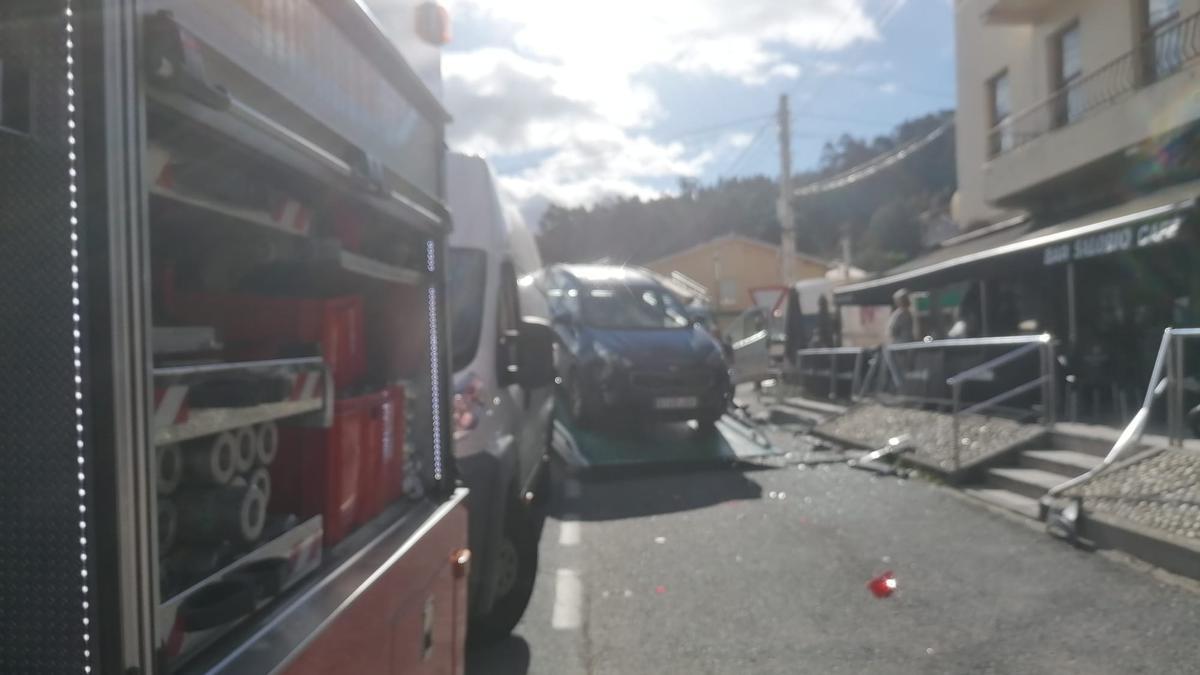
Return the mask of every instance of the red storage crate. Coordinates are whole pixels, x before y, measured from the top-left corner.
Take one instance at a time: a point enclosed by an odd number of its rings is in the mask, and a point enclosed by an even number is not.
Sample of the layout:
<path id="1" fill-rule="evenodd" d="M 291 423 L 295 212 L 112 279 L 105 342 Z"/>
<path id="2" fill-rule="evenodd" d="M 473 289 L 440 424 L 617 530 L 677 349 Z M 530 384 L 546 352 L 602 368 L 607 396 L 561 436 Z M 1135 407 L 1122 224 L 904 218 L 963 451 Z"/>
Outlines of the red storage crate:
<path id="1" fill-rule="evenodd" d="M 364 490 L 364 477 L 371 466 L 378 467 L 383 441 L 383 423 L 390 396 L 387 391 L 335 402 L 333 426 L 329 429 L 281 428 L 280 440 L 283 451 L 272 466 L 272 491 L 271 512 L 294 513 L 303 518 L 323 514 L 325 546 L 332 546 L 341 540 L 361 521 L 360 517 L 369 510 L 374 488 L 369 486 Z"/>
<path id="2" fill-rule="evenodd" d="M 403 386 L 395 386 L 390 391 L 391 396 L 389 432 L 383 442 L 381 468 L 379 475 L 381 480 L 380 492 L 383 505 L 390 504 L 404 495 L 404 468 L 406 456 L 406 392 Z"/>
<path id="3" fill-rule="evenodd" d="M 430 336 L 427 324 L 427 295 L 424 287 L 412 285 L 393 285 L 374 290 L 367 298 L 366 308 L 371 318 L 369 323 L 367 341 L 369 352 L 375 360 L 371 365 L 372 372 L 382 372 L 389 379 L 408 377 L 429 367 L 427 353 Z"/>
<path id="4" fill-rule="evenodd" d="M 340 388 L 351 384 L 365 372 L 367 366 L 364 321 L 364 303 L 362 297 L 350 296 L 326 299 L 310 299 L 234 294 L 180 294 L 174 298 L 172 310 L 176 317 L 187 322 L 207 324 L 216 327 L 233 358 L 245 360 L 277 358 L 290 343 L 320 343 L 323 357 L 331 368 L 336 386 Z"/>
<path id="5" fill-rule="evenodd" d="M 359 505 L 357 522 L 364 523 L 375 517 L 388 505 L 403 495 L 404 460 L 404 390 L 398 386 L 386 391 L 386 397 L 373 412 L 369 427 L 369 439 L 363 446 L 365 453 L 360 464 Z"/>
<path id="6" fill-rule="evenodd" d="M 366 422 L 358 475 L 358 498 L 355 515 L 355 523 L 360 524 L 367 522 L 380 512 L 382 508 L 381 482 L 380 477 L 383 445 L 387 436 L 387 420 L 391 407 L 391 399 L 390 392 L 384 391 L 377 405 L 372 407 L 369 418 Z"/>

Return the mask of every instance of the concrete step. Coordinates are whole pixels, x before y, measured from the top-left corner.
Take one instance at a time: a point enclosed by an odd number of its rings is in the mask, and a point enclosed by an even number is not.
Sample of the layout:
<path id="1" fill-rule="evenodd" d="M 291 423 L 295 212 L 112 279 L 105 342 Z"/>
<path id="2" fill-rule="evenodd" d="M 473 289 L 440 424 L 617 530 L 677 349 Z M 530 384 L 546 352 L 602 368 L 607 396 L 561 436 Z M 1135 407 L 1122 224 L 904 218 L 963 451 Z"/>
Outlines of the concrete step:
<path id="1" fill-rule="evenodd" d="M 1016 513 L 1034 520 L 1039 518 L 1039 505 L 1036 499 L 1006 490 L 990 488 L 969 488 L 964 491 L 970 495 L 987 503 Z"/>
<path id="2" fill-rule="evenodd" d="M 1108 453 L 1121 433 L 1122 429 L 1097 425 L 1093 425 L 1065 422 L 1060 422 L 1049 436 L 1046 445 L 1057 449 L 1068 450 L 1103 457 Z"/>
<path id="3" fill-rule="evenodd" d="M 1036 450 L 1025 450 L 1020 453 L 1018 463 L 1021 467 L 1039 469 L 1062 475 L 1065 478 L 1075 477 L 1095 467 L 1100 463 L 1102 458 L 1093 454 L 1070 450 L 1062 450 L 1038 449 Z"/>
<path id="4" fill-rule="evenodd" d="M 1099 548 L 1121 550 L 1167 571 L 1194 579 L 1200 579 L 1200 542 L 1156 529 L 1143 526 L 1109 514 L 1095 513 L 1087 513 L 1081 518 L 1080 537 Z"/>
<path id="5" fill-rule="evenodd" d="M 1065 478 L 1059 474 L 1032 468 L 992 468 L 987 471 L 985 483 L 987 487 L 997 488 L 1017 493 L 1021 495 L 1035 499 L 1040 498 L 1051 488 L 1063 482 Z"/>

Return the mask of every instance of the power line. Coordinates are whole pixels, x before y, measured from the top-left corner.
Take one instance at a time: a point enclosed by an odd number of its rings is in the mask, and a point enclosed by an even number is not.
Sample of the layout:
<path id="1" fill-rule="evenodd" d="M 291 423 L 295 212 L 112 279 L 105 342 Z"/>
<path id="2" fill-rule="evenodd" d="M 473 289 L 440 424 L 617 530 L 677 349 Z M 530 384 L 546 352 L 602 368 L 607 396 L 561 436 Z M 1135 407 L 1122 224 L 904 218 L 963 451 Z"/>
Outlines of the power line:
<path id="1" fill-rule="evenodd" d="M 772 117 L 773 113 L 766 113 L 748 117 L 731 120 L 685 131 L 660 139 L 660 142 L 669 142 L 702 135 L 724 130 L 733 127 L 740 126 L 754 122 L 759 122 L 765 119 Z"/>
<path id="2" fill-rule="evenodd" d="M 905 0 L 893 0 L 891 5 L 877 16 L 875 21 L 881 34 L 883 29 L 899 11 Z M 849 14 L 845 15 L 837 30 L 830 34 L 832 36 L 840 33 L 849 19 Z M 828 79 L 822 83 L 818 83 L 816 91 L 823 91 L 821 84 L 828 84 Z M 807 98 L 811 102 L 816 96 L 815 92 Z M 855 67 L 859 66 L 856 63 Z"/>
<path id="3" fill-rule="evenodd" d="M 927 135 L 909 143 L 899 149 L 874 158 L 842 172 L 830 178 L 815 182 L 798 188 L 793 192 L 793 196 L 799 197 L 822 193 L 848 186 L 870 177 L 906 159 L 938 139 L 954 126 L 954 119 L 952 118 Z"/>
<path id="4" fill-rule="evenodd" d="M 878 119 L 871 119 L 839 114 L 824 114 L 807 112 L 805 113 L 792 113 L 789 119 L 796 120 L 804 118 L 821 120 L 869 125 L 892 128 L 898 124 L 894 121 L 886 121 Z"/>
<path id="5" fill-rule="evenodd" d="M 883 29 L 898 12 L 899 8 L 906 0 L 893 0 L 892 4 L 883 11 L 879 13 L 875 19 L 879 32 L 882 33 Z M 844 28 L 849 19 L 849 14 L 847 14 L 834 32 L 830 34 L 831 38 L 841 32 Z M 807 99 L 811 101 L 816 95 L 810 95 Z M 799 89 L 797 86 L 793 91 L 797 93 Z M 854 68 L 861 64 L 861 58 L 859 64 L 855 64 Z"/>
<path id="6" fill-rule="evenodd" d="M 850 13 L 846 12 L 842 17 L 836 28 L 831 32 L 826 35 L 819 48 L 814 51 L 823 52 L 831 46 L 832 38 L 843 31 L 847 24 L 850 18 Z M 793 88 L 791 93 L 797 93 L 804 79 L 808 79 L 809 71 L 808 67 L 801 70 L 801 80 L 797 82 Z"/>
<path id="7" fill-rule="evenodd" d="M 771 125 L 772 120 L 768 120 L 767 122 L 761 125 L 751 141 L 723 171 L 717 175 L 720 176 L 731 174 L 734 169 L 747 157 L 752 149 L 756 146 L 763 136 L 765 132 Z"/>
<path id="8" fill-rule="evenodd" d="M 705 135 L 748 124 L 774 118 L 776 114 L 772 112 L 713 124 L 684 131 L 656 140 L 660 142 L 670 142 Z M 808 113 L 798 113 L 792 115 L 792 119 L 810 119 L 884 127 L 890 128 L 896 126 L 896 122 L 838 114 Z"/>
<path id="9" fill-rule="evenodd" d="M 728 176 L 757 150 L 759 142 L 774 119 L 767 121 L 758 129 L 750 142 L 745 146 L 740 154 L 722 171 L 717 176 Z M 895 128 L 898 123 L 841 116 L 823 116 L 811 114 L 791 114 L 790 119 L 795 119 L 803 117 L 877 125 L 882 127 Z M 791 137 L 793 141 L 800 139 L 829 139 L 832 133 L 792 132 Z"/>

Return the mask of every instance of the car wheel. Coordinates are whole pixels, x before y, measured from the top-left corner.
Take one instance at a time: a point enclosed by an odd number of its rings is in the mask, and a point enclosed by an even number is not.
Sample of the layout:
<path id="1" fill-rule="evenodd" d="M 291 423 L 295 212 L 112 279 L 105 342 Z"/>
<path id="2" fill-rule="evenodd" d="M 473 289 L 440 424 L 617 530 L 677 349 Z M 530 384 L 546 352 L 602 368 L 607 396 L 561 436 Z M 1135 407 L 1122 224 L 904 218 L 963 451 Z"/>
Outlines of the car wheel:
<path id="1" fill-rule="evenodd" d="M 531 512 L 519 505 L 511 504 L 506 515 L 504 530 L 498 543 L 499 548 L 493 561 L 495 580 L 495 599 L 491 608 L 487 613 L 473 617 L 470 626 L 470 641 L 475 644 L 488 644 L 505 638 L 512 632 L 524 613 L 531 597 L 537 573 L 540 528 Z"/>

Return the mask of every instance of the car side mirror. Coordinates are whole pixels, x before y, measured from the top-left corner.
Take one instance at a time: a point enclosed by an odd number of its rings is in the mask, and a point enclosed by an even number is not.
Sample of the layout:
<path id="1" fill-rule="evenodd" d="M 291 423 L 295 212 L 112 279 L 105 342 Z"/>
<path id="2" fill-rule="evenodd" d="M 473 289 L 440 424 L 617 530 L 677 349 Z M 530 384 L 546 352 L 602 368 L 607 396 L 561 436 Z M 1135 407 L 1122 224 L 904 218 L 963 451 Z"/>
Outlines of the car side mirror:
<path id="1" fill-rule="evenodd" d="M 555 383 L 557 372 L 554 356 L 554 346 L 557 340 L 557 335 L 549 322 L 537 317 L 525 317 L 521 325 L 517 339 L 517 370 L 514 377 L 518 384 L 528 389 L 550 386 Z"/>

